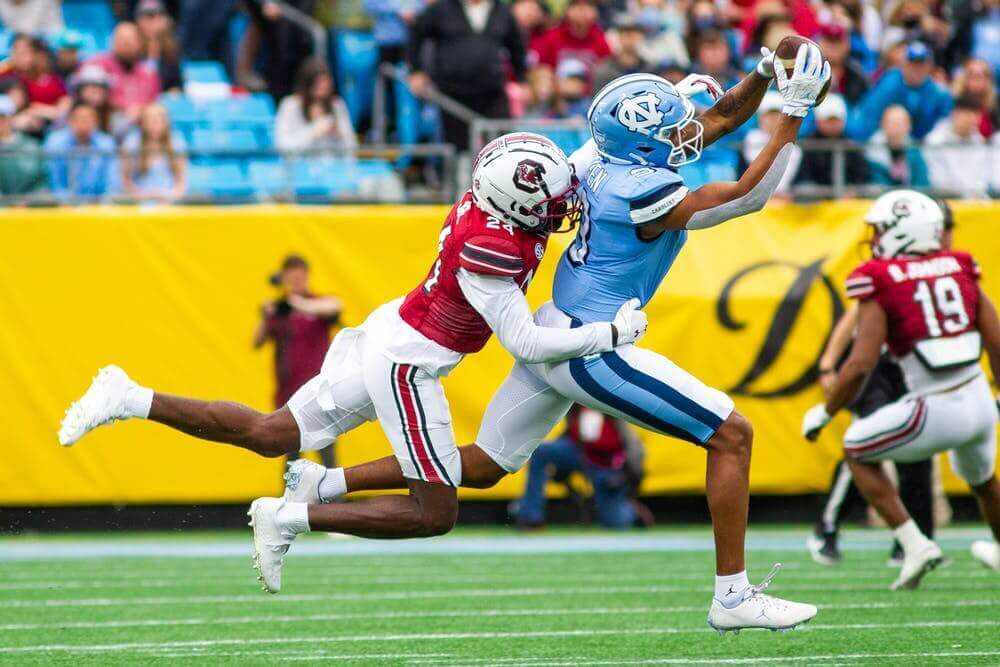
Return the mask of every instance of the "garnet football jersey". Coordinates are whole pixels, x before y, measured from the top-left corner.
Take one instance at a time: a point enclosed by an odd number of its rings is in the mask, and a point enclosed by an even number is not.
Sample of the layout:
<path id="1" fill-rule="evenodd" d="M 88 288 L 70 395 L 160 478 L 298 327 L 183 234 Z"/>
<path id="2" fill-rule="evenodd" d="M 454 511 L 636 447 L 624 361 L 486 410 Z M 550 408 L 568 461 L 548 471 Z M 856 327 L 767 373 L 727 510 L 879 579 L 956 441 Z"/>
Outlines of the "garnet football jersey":
<path id="1" fill-rule="evenodd" d="M 485 320 L 465 299 L 456 275 L 459 268 L 484 275 L 511 278 L 522 290 L 526 290 L 545 252 L 547 237 L 530 232 L 490 216 L 475 205 L 471 191 L 467 192 L 453 207 L 439 236 L 438 256 L 426 279 L 406 297 L 399 310 L 400 317 L 424 336 L 449 349 L 462 353 L 476 352 L 484 346 L 492 332 Z"/>
<path id="2" fill-rule="evenodd" d="M 899 359 L 911 353 L 920 341 L 957 336 L 977 329 L 978 283 L 980 272 L 978 265 L 968 253 L 957 251 L 940 251 L 926 256 L 890 259 L 875 259 L 862 264 L 846 279 L 847 296 L 861 300 L 874 298 L 886 312 L 888 327 L 887 343 L 892 354 Z"/>

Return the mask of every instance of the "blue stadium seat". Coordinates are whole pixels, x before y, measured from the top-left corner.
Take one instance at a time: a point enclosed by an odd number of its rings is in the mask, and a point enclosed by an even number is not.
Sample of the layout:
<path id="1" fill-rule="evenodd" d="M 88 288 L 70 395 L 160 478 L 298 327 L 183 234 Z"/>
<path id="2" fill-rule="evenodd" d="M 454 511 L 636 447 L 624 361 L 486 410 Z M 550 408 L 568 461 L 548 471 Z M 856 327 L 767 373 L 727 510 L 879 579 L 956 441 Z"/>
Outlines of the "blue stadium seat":
<path id="1" fill-rule="evenodd" d="M 204 105 L 204 111 L 213 123 L 234 124 L 241 124 L 268 123 L 273 122 L 275 114 L 275 108 L 271 97 L 266 94 L 255 94 L 247 96 L 237 96 L 215 100 L 207 100 Z"/>
<path id="2" fill-rule="evenodd" d="M 181 66 L 182 74 L 182 78 L 185 84 L 190 83 L 214 83 L 229 84 L 229 79 L 227 73 L 221 64 L 215 61 L 189 61 L 183 62 Z"/>
<path id="3" fill-rule="evenodd" d="M 188 176 L 190 193 L 223 198 L 250 198 L 253 194 L 253 189 L 240 166 L 234 163 L 195 164 L 189 166 Z"/>
<path id="4" fill-rule="evenodd" d="M 186 122 L 195 122 L 204 120 L 204 116 L 196 107 L 193 101 L 189 98 L 185 96 L 177 94 L 163 94 L 159 100 L 160 104 L 164 106 L 170 118 L 173 123 Z"/>
<path id="5" fill-rule="evenodd" d="M 282 162 L 276 159 L 256 159 L 250 161 L 248 167 L 249 180 L 256 193 L 269 196 L 288 193 L 290 188 L 289 180 L 290 174 Z"/>
<path id="6" fill-rule="evenodd" d="M 352 121 L 356 128 L 371 111 L 374 92 L 378 54 L 377 46 L 371 33 L 355 31 L 337 31 L 334 35 L 333 46 L 335 53 L 334 62 L 338 63 L 335 73 L 338 84 L 339 92 L 349 109 Z"/>
<path id="7" fill-rule="evenodd" d="M 64 21 L 67 27 L 75 30 L 83 34 L 88 43 L 83 50 L 83 56 L 88 56 L 108 49 L 110 45 L 110 38 L 116 22 L 109 3 L 105 0 L 65 0 L 62 4 Z"/>
<path id="8" fill-rule="evenodd" d="M 10 48 L 14 33 L 0 26 L 0 60 L 3 60 L 7 58 L 9 54 Z"/>
<path id="9" fill-rule="evenodd" d="M 212 128 L 194 128 L 191 138 L 193 151 L 224 152 L 253 152 L 261 148 L 254 133 L 250 130 L 243 128 L 210 127 Z"/>

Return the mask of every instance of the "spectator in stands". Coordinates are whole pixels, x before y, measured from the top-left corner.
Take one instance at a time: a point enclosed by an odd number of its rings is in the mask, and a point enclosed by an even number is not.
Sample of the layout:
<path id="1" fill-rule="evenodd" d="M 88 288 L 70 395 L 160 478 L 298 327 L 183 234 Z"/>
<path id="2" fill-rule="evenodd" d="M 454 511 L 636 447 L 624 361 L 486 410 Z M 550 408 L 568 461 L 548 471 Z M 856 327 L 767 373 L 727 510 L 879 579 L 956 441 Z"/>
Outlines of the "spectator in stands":
<path id="1" fill-rule="evenodd" d="M 70 78 L 69 83 L 74 102 L 82 102 L 93 107 L 98 113 L 98 126 L 101 131 L 116 138 L 122 138 L 128 131 L 133 126 L 123 111 L 112 108 L 110 100 L 110 79 L 104 69 L 96 65 L 88 64 L 80 68 L 78 72 Z"/>
<path id="2" fill-rule="evenodd" d="M 996 84 L 989 63 L 983 60 L 974 58 L 966 61 L 963 67 L 956 73 L 952 87 L 952 92 L 956 98 L 966 96 L 976 99 L 979 103 L 980 111 L 979 131 L 986 138 L 990 138 L 996 131 L 1000 130 L 1000 106 L 997 102 Z"/>
<path id="3" fill-rule="evenodd" d="M 882 42 L 883 22 L 878 10 L 869 1 L 857 0 L 834 0 L 819 9 L 820 25 L 840 25 L 846 29 L 850 52 L 849 58 L 859 64 L 867 75 L 874 72 L 878 64 L 878 55 Z M 822 26 L 817 36 L 822 37 Z"/>
<path id="4" fill-rule="evenodd" d="M 612 56 L 602 61 L 595 69 L 592 81 L 592 91 L 596 92 L 612 80 L 624 75 L 650 71 L 651 65 L 640 55 L 646 35 L 634 17 L 629 14 L 622 13 L 615 16 L 615 38 L 613 42 L 615 46 Z"/>
<path id="5" fill-rule="evenodd" d="M 364 0 L 363 5 L 366 12 L 374 18 L 373 33 L 379 52 L 379 63 L 397 64 L 405 61 L 406 54 L 405 49 L 410 27 L 424 8 L 426 4 L 425 0 Z"/>
<path id="6" fill-rule="evenodd" d="M 492 0 L 435 0 L 420 16 L 412 28 L 407 48 L 407 59 L 411 69 L 409 83 L 412 91 L 420 97 L 429 93 L 432 83 L 439 91 L 487 118 L 509 118 L 506 69 L 508 64 L 516 82 L 524 82 L 526 73 L 524 47 L 520 30 L 508 5 Z M 445 141 L 464 151 L 468 145 L 468 128 L 465 122 L 449 113 L 443 112 L 441 116 Z M 432 60 L 428 68 L 424 62 L 424 48 L 434 45 Z"/>
<path id="7" fill-rule="evenodd" d="M 948 117 L 953 101 L 948 90 L 932 79 L 933 61 L 929 48 L 923 42 L 912 42 L 906 46 L 904 63 L 901 68 L 895 68 L 886 72 L 861 100 L 850 118 L 848 133 L 857 140 L 867 140 L 874 132 L 884 110 L 892 104 L 900 104 L 905 107 L 911 116 L 913 137 L 922 140 L 940 119 Z"/>
<path id="8" fill-rule="evenodd" d="M 644 59 L 650 62 L 658 62 L 669 58 L 684 64 L 688 64 L 690 60 L 683 33 L 684 28 L 683 17 L 672 3 L 668 5 L 664 0 L 638 0 L 637 9 L 635 13 L 636 19 L 645 33 L 645 39 L 640 53 Z"/>
<path id="9" fill-rule="evenodd" d="M 115 154 L 115 144 L 112 138 L 98 129 L 98 113 L 92 106 L 77 101 L 71 109 L 66 126 L 50 133 L 43 144 L 48 157 L 50 189 L 57 198 L 66 200 L 99 198 L 114 192 L 116 183 Z"/>
<path id="10" fill-rule="evenodd" d="M 725 36 L 721 31 L 713 30 L 706 30 L 699 33 L 698 37 L 693 40 L 693 49 L 692 54 L 694 61 L 691 67 L 693 71 L 709 75 L 713 77 L 727 89 L 737 84 L 742 77 L 740 72 L 733 67 L 729 44 Z"/>
<path id="11" fill-rule="evenodd" d="M 160 0 L 141 0 L 137 5 L 135 11 L 136 24 L 143 40 L 144 63 L 158 74 L 161 88 L 164 92 L 180 92 L 182 85 L 180 66 L 180 54 L 172 20 Z"/>
<path id="12" fill-rule="evenodd" d="M 68 99 L 67 92 L 60 78 L 51 71 L 51 61 L 47 46 L 44 41 L 21 33 L 14 38 L 9 63 L 9 69 L 3 76 L 7 78 L 16 78 L 23 84 L 28 98 L 29 112 L 40 119 L 42 128 L 55 120 L 68 108 Z"/>
<path id="13" fill-rule="evenodd" d="M 940 121 L 927 136 L 924 145 L 924 152 L 932 187 L 968 198 L 985 198 L 989 189 L 991 170 L 990 150 L 979 130 L 979 124 L 981 111 L 978 99 L 965 95 L 956 100 L 950 116 Z"/>
<path id="14" fill-rule="evenodd" d="M 591 101 L 589 93 L 588 73 L 587 66 L 581 61 L 573 59 L 564 59 L 557 68 L 556 73 L 555 100 L 547 117 L 560 119 L 579 118 L 585 118 Z"/>
<path id="15" fill-rule="evenodd" d="M 816 122 L 816 141 L 830 142 L 848 142 L 845 132 L 847 113 L 846 103 L 840 94 L 831 93 L 814 111 Z M 797 182 L 828 186 L 834 185 L 834 155 L 828 146 L 824 149 L 806 149 L 803 153 L 802 163 L 797 178 Z M 863 185 L 867 180 L 867 164 L 861 151 L 848 149 L 844 153 L 844 183 L 848 185 Z"/>
<path id="16" fill-rule="evenodd" d="M 818 35 L 818 42 L 823 54 L 831 64 L 831 90 L 841 94 L 847 103 L 855 105 L 867 91 L 869 86 L 867 77 L 860 63 L 852 58 L 848 31 L 842 25 L 835 23 L 828 23 L 821 26 Z"/>
<path id="17" fill-rule="evenodd" d="M 61 0 L 0 0 L 0 24 L 12 32 L 32 35 L 47 34 L 51 35 L 59 32 L 64 26 L 61 4 Z"/>
<path id="18" fill-rule="evenodd" d="M 186 145 L 182 136 L 172 130 L 166 110 L 161 104 L 152 104 L 143 109 L 138 129 L 127 137 L 122 145 L 121 166 L 122 189 L 127 196 L 144 201 L 170 202 L 182 199 L 187 191 L 187 166 Z"/>
<path id="19" fill-rule="evenodd" d="M 191 60 L 213 60 L 223 63 L 230 62 L 229 37 L 229 23 L 239 0 L 181 0 L 178 22 L 178 33 L 184 58 Z"/>
<path id="20" fill-rule="evenodd" d="M 560 62 L 565 58 L 571 58 L 582 61 L 592 73 L 597 64 L 612 54 L 603 32 L 597 22 L 598 12 L 593 0 L 571 0 L 565 11 L 563 21 L 546 33 L 536 46 L 532 58 L 543 71 L 554 73 Z"/>
<path id="21" fill-rule="evenodd" d="M 550 27 L 550 15 L 547 8 L 538 0 L 515 0 L 511 6 L 514 17 L 522 33 L 522 40 L 529 52 L 533 52 L 539 42 Z M 529 63 L 533 65 L 537 63 Z"/>
<path id="22" fill-rule="evenodd" d="M 112 44 L 111 51 L 92 58 L 87 64 L 99 66 L 107 73 L 110 83 L 110 101 L 113 108 L 123 111 L 132 123 L 136 123 L 143 107 L 156 101 L 161 91 L 160 80 L 156 70 L 143 61 L 143 45 L 142 36 L 135 23 L 123 22 L 117 25 L 112 35 Z"/>
<path id="23" fill-rule="evenodd" d="M 904 30 L 906 40 L 921 40 L 939 54 L 943 52 L 950 36 L 951 28 L 948 22 L 941 17 L 933 14 L 929 0 L 899 0 L 895 2 L 883 4 L 883 11 L 887 13 L 887 25 Z"/>
<path id="24" fill-rule="evenodd" d="M 338 324 L 342 310 L 342 303 L 337 297 L 317 295 L 309 287 L 309 265 L 300 255 L 289 255 L 283 260 L 280 272 L 270 277 L 270 282 L 282 292 L 278 299 L 265 302 L 261 308 L 261 318 L 253 337 L 253 345 L 256 350 L 270 340 L 274 342 L 274 367 L 275 387 L 274 402 L 275 410 L 283 407 L 295 392 L 309 380 L 318 375 L 330 343 L 330 330 Z M 320 451 L 326 467 L 334 468 L 333 444 Z"/>
<path id="25" fill-rule="evenodd" d="M 765 147 L 781 119 L 781 111 L 783 104 L 782 94 L 775 90 L 770 90 L 764 96 L 757 110 L 758 127 L 749 131 L 744 141 L 743 148 L 743 159 L 749 164 Z M 795 178 L 802 159 L 802 149 L 796 144 L 790 144 L 792 152 L 788 165 L 776 191 L 776 196 L 787 198 L 790 192 L 791 185 Z"/>
<path id="26" fill-rule="evenodd" d="M 325 63 L 317 58 L 305 62 L 298 73 L 294 93 L 284 98 L 278 108 L 275 124 L 275 142 L 278 149 L 284 151 L 298 151 L 314 148 L 336 149 L 352 151 L 358 143 L 346 104 L 336 95 L 333 78 Z"/>
<path id="27" fill-rule="evenodd" d="M 561 436 L 538 447 L 529 462 L 524 493 L 517 506 L 517 522 L 520 528 L 538 528 L 544 525 L 546 508 L 545 485 L 551 479 L 566 482 L 572 473 L 581 473 L 591 484 L 598 523 L 607 528 L 619 530 L 635 526 L 641 517 L 630 497 L 630 485 L 626 471 L 626 461 L 630 448 L 641 448 L 641 444 L 624 421 L 612 418 L 582 406 L 574 406 L 567 415 L 565 431 Z"/>
<path id="28" fill-rule="evenodd" d="M 45 119 L 32 111 L 28 98 L 27 90 L 22 82 L 16 78 L 0 79 L 0 93 L 9 97 L 14 104 L 15 112 L 12 122 L 14 129 L 22 133 L 30 135 L 36 138 L 44 137 L 44 131 L 47 124 Z"/>
<path id="29" fill-rule="evenodd" d="M 80 52 L 84 45 L 84 39 L 82 34 L 74 30 L 65 29 L 55 41 L 54 66 L 54 72 L 66 83 L 81 65 Z"/>
<path id="30" fill-rule="evenodd" d="M 246 0 L 246 5 L 266 47 L 268 55 L 264 71 L 264 77 L 269 91 L 276 101 L 293 92 L 294 79 L 288 74 L 298 72 L 303 63 L 312 55 L 312 38 L 308 31 L 284 17 L 284 6 L 310 18 L 316 10 L 317 0 Z"/>
<path id="31" fill-rule="evenodd" d="M 13 126 L 13 119 L 16 113 L 15 103 L 7 95 L 0 95 L 0 195 L 8 196 L 25 194 L 41 188 L 44 184 L 46 177 L 45 167 L 38 141 L 34 138 L 16 131 Z"/>
<path id="32" fill-rule="evenodd" d="M 874 184 L 895 187 L 911 187 L 920 188 L 929 186 L 927 167 L 919 148 L 912 142 L 910 115 L 902 105 L 891 105 L 883 112 L 879 131 L 872 136 L 866 148 L 865 155 L 868 165 L 869 181 Z"/>

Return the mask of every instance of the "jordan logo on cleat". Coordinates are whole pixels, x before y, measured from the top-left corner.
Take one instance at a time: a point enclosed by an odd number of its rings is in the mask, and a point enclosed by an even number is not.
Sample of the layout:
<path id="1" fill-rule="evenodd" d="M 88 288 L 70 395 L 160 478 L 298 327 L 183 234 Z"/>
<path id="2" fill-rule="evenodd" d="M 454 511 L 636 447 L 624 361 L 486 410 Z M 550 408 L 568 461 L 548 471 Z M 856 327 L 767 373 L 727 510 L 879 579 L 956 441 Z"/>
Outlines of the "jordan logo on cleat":
<path id="1" fill-rule="evenodd" d="M 729 590 L 726 594 L 727 598 L 730 595 L 736 594 L 735 593 L 734 585 L 731 584 Z"/>

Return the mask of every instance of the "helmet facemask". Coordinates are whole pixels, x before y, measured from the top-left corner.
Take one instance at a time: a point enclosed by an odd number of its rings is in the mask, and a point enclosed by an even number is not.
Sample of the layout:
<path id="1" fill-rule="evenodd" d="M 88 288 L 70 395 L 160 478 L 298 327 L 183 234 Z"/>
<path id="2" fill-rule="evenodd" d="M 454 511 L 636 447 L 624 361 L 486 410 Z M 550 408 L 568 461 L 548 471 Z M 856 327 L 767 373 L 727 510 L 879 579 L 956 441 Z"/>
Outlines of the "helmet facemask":
<path id="1" fill-rule="evenodd" d="M 677 168 L 693 162 L 700 158 L 703 148 L 703 141 L 704 129 L 702 123 L 694 118 L 695 109 L 692 103 L 684 96 L 680 94 L 685 110 L 685 115 L 678 123 L 660 128 L 653 134 L 653 138 L 671 146 L 671 151 L 667 160 L 667 166 Z"/>
<path id="2" fill-rule="evenodd" d="M 578 190 L 580 183 L 574 175 L 570 187 L 560 194 L 547 197 L 529 209 L 521 207 L 518 212 L 518 216 L 536 221 L 534 225 L 520 223 L 527 229 L 544 234 L 553 233 L 562 233 L 572 231 L 581 217 L 583 209 L 582 198 Z"/>

